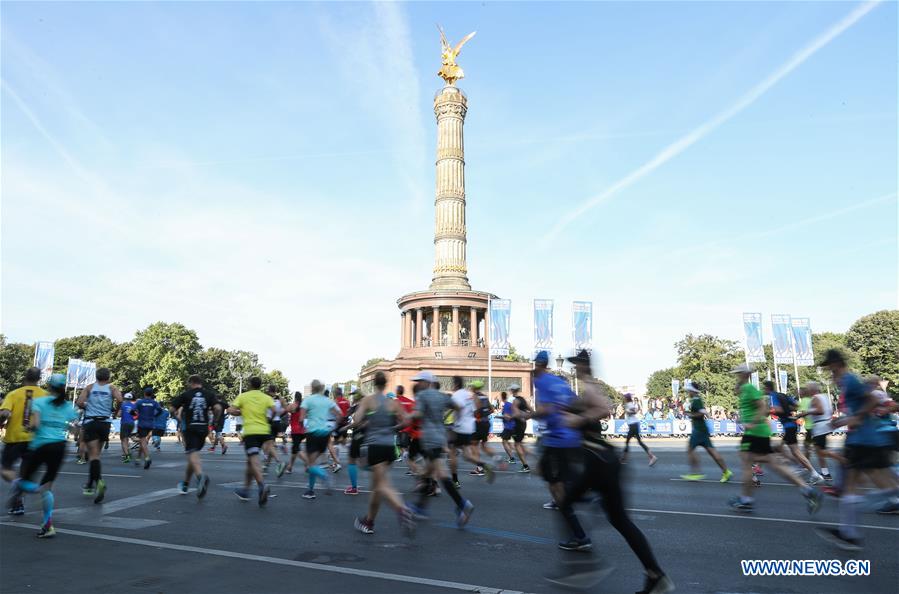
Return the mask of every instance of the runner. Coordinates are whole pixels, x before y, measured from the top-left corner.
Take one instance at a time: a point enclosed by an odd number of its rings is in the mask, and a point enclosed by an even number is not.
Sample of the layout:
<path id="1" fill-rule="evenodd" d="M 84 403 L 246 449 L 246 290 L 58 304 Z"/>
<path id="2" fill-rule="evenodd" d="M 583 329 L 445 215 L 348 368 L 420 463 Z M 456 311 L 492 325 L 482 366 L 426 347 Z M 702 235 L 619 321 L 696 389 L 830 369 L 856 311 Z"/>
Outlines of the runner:
<path id="1" fill-rule="evenodd" d="M 47 384 L 52 395 L 36 398 L 31 402 L 30 426 L 33 436 L 28 445 L 29 452 L 23 461 L 21 469 L 21 478 L 15 481 L 11 502 L 20 501 L 24 492 L 41 494 L 43 513 L 41 526 L 37 538 L 49 538 L 55 535 L 52 519 L 54 505 L 53 482 L 64 460 L 66 448 L 66 435 L 70 423 L 77 418 L 78 413 L 66 399 L 66 376 L 62 374 L 52 374 Z M 33 476 L 43 464 L 47 467 L 39 484 L 32 481 Z"/>
<path id="2" fill-rule="evenodd" d="M 444 451 L 446 447 L 446 433 L 443 423 L 446 409 L 456 406 L 450 398 L 432 387 L 435 380 L 431 372 L 423 371 L 413 376 L 416 406 L 412 417 L 421 422 L 421 447 L 424 465 L 417 504 L 409 506 L 415 516 L 420 519 L 427 519 L 426 508 L 431 486 L 430 481 L 439 482 L 456 505 L 457 525 L 460 529 L 467 524 L 475 506 L 469 501 L 462 498 L 457 489 L 450 480 L 443 462 Z"/>
<path id="3" fill-rule="evenodd" d="M 226 455 L 228 448 L 225 439 L 224 429 L 227 415 L 224 412 L 228 407 L 227 402 L 220 396 L 216 394 L 217 402 L 223 412 L 220 415 L 216 415 L 211 419 L 212 423 L 213 446 L 208 450 L 213 453 L 217 444 L 221 447 L 221 455 Z"/>
<path id="4" fill-rule="evenodd" d="M 184 480 L 178 483 L 178 487 L 182 494 L 187 494 L 192 476 L 197 476 L 197 498 L 202 499 L 208 490 L 209 476 L 203 473 L 200 455 L 204 445 L 210 420 L 215 427 L 223 415 L 223 405 L 215 393 L 203 387 L 202 378 L 198 375 L 191 375 L 188 380 L 189 388 L 172 402 L 172 406 L 176 411 L 176 416 L 185 426 L 183 435 L 187 460 Z"/>
<path id="5" fill-rule="evenodd" d="M 350 425 L 345 428 L 352 429 L 352 434 L 349 448 L 347 469 L 351 484 L 344 491 L 344 495 L 358 495 L 358 461 L 361 457 L 361 448 L 363 443 L 365 431 L 364 426 L 354 427 Z M 351 419 L 354 415 L 364 396 L 359 391 L 354 391 L 351 395 L 353 402 L 347 413 Z"/>
<path id="6" fill-rule="evenodd" d="M 329 454 L 332 460 L 331 469 L 334 473 L 338 472 L 344 467 L 340 464 L 339 453 L 337 445 L 346 436 L 346 428 L 351 421 L 347 416 L 350 406 L 350 402 L 345 398 L 341 387 L 335 385 L 334 390 L 334 400 L 340 411 L 340 413 L 335 420 L 335 426 L 330 439 L 328 447 Z"/>
<path id="7" fill-rule="evenodd" d="M 302 393 L 298 391 L 294 393 L 294 402 L 288 406 L 290 431 L 292 444 L 291 449 L 291 457 L 285 472 L 292 474 L 295 461 L 298 456 L 306 465 L 306 459 L 301 446 L 302 442 L 305 437 L 305 428 L 300 419 L 301 415 L 299 408 L 302 403 Z"/>
<path id="8" fill-rule="evenodd" d="M 89 462 L 89 473 L 88 482 L 84 485 L 83 495 L 94 496 L 94 503 L 101 503 L 105 496 L 106 488 L 106 482 L 102 478 L 102 467 L 100 457 L 101 445 L 108 440 L 110 428 L 110 417 L 115 403 L 121 405 L 123 398 L 121 392 L 110 383 L 110 372 L 108 368 L 98 368 L 95 374 L 96 382 L 88 385 L 81 392 L 76 402 L 76 406 L 85 410 L 82 433 L 87 446 Z"/>
<path id="9" fill-rule="evenodd" d="M 28 447 L 33 437 L 31 430 L 31 418 L 33 403 L 36 398 L 46 396 L 47 392 L 37 385 L 41 377 L 41 370 L 36 367 L 30 367 L 25 372 L 23 386 L 7 393 L 0 405 L 0 426 L 5 426 L 6 431 L 3 437 L 4 445 L 0 471 L 5 482 L 11 482 L 16 478 L 15 466 L 17 462 L 22 461 L 28 454 Z M 9 515 L 21 515 L 25 514 L 23 498 L 19 497 L 11 500 L 8 511 Z"/>
<path id="10" fill-rule="evenodd" d="M 238 440 L 242 445 L 243 439 L 243 420 L 242 416 L 238 415 L 234 416 L 235 430 L 237 432 Z"/>
<path id="11" fill-rule="evenodd" d="M 287 465 L 281 461 L 277 454 L 276 441 L 277 435 L 283 430 L 281 426 L 281 417 L 286 412 L 278 390 L 277 386 L 273 385 L 269 385 L 267 389 L 267 394 L 273 399 L 274 407 L 267 414 L 269 425 L 269 438 L 263 443 L 263 451 L 266 457 L 263 466 L 263 473 L 267 472 L 269 466 L 272 461 L 276 461 L 276 475 L 279 479 L 285 472 Z"/>
<path id="12" fill-rule="evenodd" d="M 415 460 L 419 456 L 420 452 L 419 444 L 417 442 L 420 436 L 418 424 L 413 422 L 402 428 L 398 434 L 397 439 L 397 445 L 402 451 L 407 461 L 408 467 L 407 475 L 421 475 L 420 470 Z M 405 395 L 405 387 L 399 384 L 396 388 L 396 399 L 403 409 L 405 416 L 411 416 L 415 407 L 415 400 Z"/>
<path id="13" fill-rule="evenodd" d="M 525 398 L 520 395 L 521 386 L 517 384 L 513 384 L 509 387 L 512 394 L 512 412 L 514 419 L 514 424 L 513 440 L 515 444 L 515 450 L 522 465 L 518 472 L 526 473 L 530 473 L 530 468 L 527 462 L 527 454 L 523 444 L 526 428 L 526 414 L 531 411 L 531 407 Z"/>
<path id="14" fill-rule="evenodd" d="M 161 412 L 162 408 L 160 404 L 156 401 L 155 389 L 151 386 L 144 386 L 143 391 L 144 397 L 135 402 L 135 408 L 137 415 L 137 428 L 140 445 L 139 453 L 143 461 L 143 469 L 149 469 L 151 462 L 149 447 L 149 439 L 154 427 L 156 416 Z"/>
<path id="15" fill-rule="evenodd" d="M 168 408 L 162 407 L 155 419 L 152 434 L 153 446 L 157 452 L 161 452 L 161 442 L 166 432 L 168 420 L 170 416 L 170 412 Z"/>
<path id="16" fill-rule="evenodd" d="M 394 399 L 388 398 L 385 393 L 387 379 L 382 371 L 375 374 L 373 381 L 376 392 L 363 398 L 354 414 L 353 421 L 354 426 L 365 424 L 366 428 L 364 444 L 368 447 L 368 464 L 372 474 L 371 494 L 367 515 L 363 518 L 355 518 L 354 527 L 364 534 L 374 534 L 374 523 L 378 513 L 382 498 L 396 511 L 401 528 L 408 537 L 414 530 L 414 522 L 411 511 L 405 505 L 401 497 L 393 487 L 390 480 L 389 469 L 395 458 L 396 426 L 401 423 L 405 416 L 399 403 Z"/>
<path id="17" fill-rule="evenodd" d="M 118 414 L 120 418 L 120 428 L 119 432 L 122 451 L 122 463 L 129 463 L 133 460 L 130 453 L 131 441 L 131 437 L 134 432 L 135 408 L 132 392 L 129 392 L 124 395 L 123 400 L 118 408 Z"/>
<path id="18" fill-rule="evenodd" d="M 458 489 L 461 485 L 458 480 L 458 461 L 456 449 L 460 449 L 463 458 L 476 466 L 469 474 L 479 476 L 486 475 L 488 483 L 492 483 L 495 478 L 492 467 L 488 464 L 483 464 L 479 458 L 476 447 L 472 443 L 473 437 L 476 427 L 475 420 L 473 395 L 469 390 L 464 388 L 464 382 L 459 375 L 452 378 L 454 392 L 451 397 L 454 404 L 454 423 L 449 445 L 449 460 L 454 486 Z"/>
<path id="19" fill-rule="evenodd" d="M 817 382 L 811 381 L 806 384 L 802 391 L 809 400 L 806 411 L 798 416 L 804 419 L 807 431 L 811 436 L 814 450 L 817 455 L 819 465 L 821 469 L 820 474 L 828 482 L 833 480 L 828 468 L 828 460 L 833 459 L 838 467 L 843 460 L 838 455 L 827 450 L 827 437 L 832 431 L 831 422 L 833 415 L 833 409 L 831 401 L 828 395 L 822 394 L 820 386 Z"/>
<path id="20" fill-rule="evenodd" d="M 899 452 L 899 428 L 895 414 L 899 409 L 899 404 L 890 397 L 882 388 L 882 381 L 879 376 L 873 375 L 865 378 L 865 384 L 871 389 L 871 393 L 879 403 L 873 413 L 878 419 L 878 433 L 886 434 L 885 441 L 893 444 L 892 449 Z M 876 510 L 878 514 L 899 514 L 899 468 L 885 468 L 877 472 L 884 482 L 878 485 L 882 489 L 873 495 L 886 498 L 884 503 Z M 896 452 L 889 452 L 888 457 L 896 461 Z"/>
<path id="21" fill-rule="evenodd" d="M 485 455 L 487 460 L 492 460 L 494 455 L 487 447 L 490 430 L 490 417 L 494 408 L 490 402 L 489 397 L 481 391 L 484 386 L 484 381 L 476 380 L 471 383 L 472 393 L 472 398 L 475 409 L 475 430 L 472 437 L 473 447 L 477 457 L 481 460 L 481 454 Z M 483 465 L 475 469 L 471 474 L 482 476 L 485 471 Z"/>
<path id="22" fill-rule="evenodd" d="M 244 482 L 244 486 L 235 490 L 235 494 L 243 501 L 249 501 L 249 488 L 251 480 L 255 480 L 258 486 L 258 503 L 260 507 L 266 505 L 269 495 L 269 488 L 264 481 L 259 455 L 265 442 L 269 439 L 271 428 L 269 422 L 268 411 L 274 412 L 274 401 L 269 395 L 261 391 L 262 383 L 261 378 L 255 376 L 249 378 L 249 384 L 250 390 L 239 395 L 232 403 L 227 412 L 233 416 L 239 414 L 244 420 L 244 429 L 243 442 L 247 458 Z"/>
<path id="23" fill-rule="evenodd" d="M 507 460 L 508 464 L 514 464 L 517 462 L 514 456 L 514 451 L 512 443 L 516 422 L 514 414 L 514 405 L 509 401 L 507 392 L 503 391 L 500 394 L 501 405 L 500 410 L 503 421 L 503 430 L 501 434 L 502 446 L 507 456 Z"/>
<path id="24" fill-rule="evenodd" d="M 547 427 L 552 432 L 557 421 L 561 419 L 566 429 L 582 439 L 581 448 L 584 464 L 583 468 L 561 500 L 560 509 L 572 536 L 570 540 L 559 543 L 559 547 L 568 551 L 585 551 L 592 548 L 592 543 L 574 513 L 573 506 L 589 489 L 601 495 L 603 509 L 609 522 L 625 539 L 642 564 L 646 573 L 644 588 L 637 594 L 663 594 L 675 590 L 674 585 L 661 569 L 645 536 L 627 515 L 621 484 L 621 464 L 614 447 L 603 439 L 600 421 L 611 413 L 611 402 L 600 384 L 593 378 L 589 353 L 582 351 L 567 360 L 575 364 L 582 399 L 569 399 L 567 405 L 560 400 L 553 401 L 565 411 Z M 591 587 L 611 572 L 611 567 L 593 564 L 573 563 L 559 574 L 546 577 L 551 582 L 570 587 Z M 544 392 L 538 387 L 538 410 L 547 400 Z M 542 390 L 552 389 L 544 379 Z"/>
<path id="25" fill-rule="evenodd" d="M 700 473 L 700 464 L 699 459 L 695 452 L 696 448 L 703 447 L 716 463 L 722 471 L 719 482 L 724 483 L 729 481 L 733 474 L 724 461 L 722 456 L 716 451 L 711 441 L 706 419 L 707 412 L 701 396 L 701 390 L 696 382 L 688 382 L 683 389 L 691 395 L 691 401 L 689 407 L 689 412 L 692 422 L 692 431 L 689 439 L 688 450 L 688 458 L 691 470 L 689 474 L 681 475 L 681 478 L 690 481 L 698 481 L 704 479 L 705 475 Z"/>
<path id="26" fill-rule="evenodd" d="M 632 393 L 624 393 L 626 419 L 628 426 L 628 432 L 622 456 L 622 463 L 626 463 L 629 450 L 629 443 L 632 438 L 636 438 L 637 442 L 645 452 L 649 459 L 649 466 L 654 466 L 658 459 L 645 444 L 642 440 L 640 434 L 640 424 L 641 420 Z"/>
<path id="27" fill-rule="evenodd" d="M 809 484 L 816 485 L 825 479 L 815 470 L 809 461 L 800 450 L 798 444 L 798 425 L 794 413 L 797 407 L 795 399 L 788 395 L 777 392 L 773 381 L 767 380 L 763 383 L 775 414 L 783 426 L 784 434 L 779 449 L 787 459 L 791 459 L 809 472 Z"/>
<path id="28" fill-rule="evenodd" d="M 306 430 L 306 446 L 307 468 L 309 472 L 309 487 L 302 497 L 311 500 L 316 498 L 314 489 L 316 481 L 320 478 L 328 483 L 326 487 L 328 495 L 332 494 L 329 476 L 317 464 L 318 458 L 327 450 L 335 418 L 342 413 L 334 401 L 322 394 L 323 386 L 319 380 L 313 380 L 311 385 L 312 395 L 304 399 L 300 407 L 301 413 L 301 421 L 305 422 Z"/>
<path id="29" fill-rule="evenodd" d="M 768 407 L 766 397 L 749 381 L 753 369 L 744 363 L 731 372 L 737 376 L 736 390 L 744 432 L 741 442 L 742 484 L 741 495 L 731 498 L 730 505 L 734 511 L 748 513 L 754 511 L 754 500 L 750 495 L 753 483 L 752 465 L 764 463 L 784 478 L 798 487 L 806 501 L 808 513 L 813 514 L 820 508 L 821 496 L 819 491 L 805 484 L 796 476 L 771 457 L 772 451 L 770 443 L 771 428 L 768 422 Z"/>

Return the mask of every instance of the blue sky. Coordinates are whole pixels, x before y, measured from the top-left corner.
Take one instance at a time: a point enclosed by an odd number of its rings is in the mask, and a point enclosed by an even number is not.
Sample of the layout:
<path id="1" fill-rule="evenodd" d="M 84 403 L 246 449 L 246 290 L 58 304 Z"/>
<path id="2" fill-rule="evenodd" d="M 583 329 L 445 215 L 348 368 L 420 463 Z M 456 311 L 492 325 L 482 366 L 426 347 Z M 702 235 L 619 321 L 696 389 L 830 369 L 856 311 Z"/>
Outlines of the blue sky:
<path id="1" fill-rule="evenodd" d="M 154 320 L 180 321 L 197 330 L 204 345 L 253 349 L 300 387 L 311 379 L 344 380 L 370 356 L 394 357 L 399 346 L 397 296 L 428 287 L 432 260 L 435 125 L 430 101 L 440 86 L 438 21 L 453 41 L 477 29 L 460 58 L 469 105 L 466 129 L 469 276 L 474 287 L 512 299 L 512 341 L 522 352 L 532 349 L 531 299 L 555 298 L 558 349 L 570 350 L 570 300 L 595 301 L 594 335 L 603 377 L 614 384 L 641 384 L 652 370 L 674 364 L 673 343 L 690 331 L 739 338 L 743 310 L 810 316 L 814 331 L 844 331 L 858 316 L 897 305 L 897 5 L 848 3 L 463 3 L 379 4 L 243 3 L 4 3 L 2 26 L 2 331 L 13 340 L 28 342 L 98 332 L 123 341 Z"/>

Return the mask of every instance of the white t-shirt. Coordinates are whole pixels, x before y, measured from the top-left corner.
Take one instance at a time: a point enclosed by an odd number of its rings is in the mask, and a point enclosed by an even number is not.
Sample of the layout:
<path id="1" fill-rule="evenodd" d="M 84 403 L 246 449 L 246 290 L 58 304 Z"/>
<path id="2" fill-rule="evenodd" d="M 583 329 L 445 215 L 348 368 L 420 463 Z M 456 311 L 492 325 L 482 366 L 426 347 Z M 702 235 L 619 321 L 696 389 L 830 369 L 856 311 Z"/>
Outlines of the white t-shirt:
<path id="1" fill-rule="evenodd" d="M 637 413 L 637 407 L 635 402 L 632 401 L 625 404 L 625 412 L 627 424 L 637 424 L 641 421 L 640 417 Z"/>
<path id="2" fill-rule="evenodd" d="M 810 405 L 817 400 L 821 404 L 822 414 L 818 415 L 810 415 L 811 419 L 813 423 L 811 432 L 812 436 L 816 436 L 828 434 L 832 432 L 831 422 L 832 416 L 832 404 L 830 399 L 827 395 L 819 393 L 813 396 Z"/>
<path id="3" fill-rule="evenodd" d="M 473 434 L 475 430 L 474 405 L 471 392 L 463 388 L 453 393 L 452 398 L 453 403 L 462 410 L 456 412 L 456 418 L 453 427 L 454 432 L 460 434 Z"/>

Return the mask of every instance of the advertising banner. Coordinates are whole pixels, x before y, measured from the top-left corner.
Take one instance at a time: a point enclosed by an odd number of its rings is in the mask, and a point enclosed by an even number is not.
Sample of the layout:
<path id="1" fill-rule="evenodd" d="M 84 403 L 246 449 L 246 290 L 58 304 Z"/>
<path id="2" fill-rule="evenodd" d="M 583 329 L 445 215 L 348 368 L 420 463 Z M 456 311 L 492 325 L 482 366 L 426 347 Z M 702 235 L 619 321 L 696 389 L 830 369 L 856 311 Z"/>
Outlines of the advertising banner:
<path id="1" fill-rule="evenodd" d="M 509 299 L 490 300 L 490 356 L 505 356 L 509 354 L 510 346 L 509 342 L 510 320 L 510 315 L 511 303 Z"/>
<path id="2" fill-rule="evenodd" d="M 796 366 L 815 366 L 812 344 L 812 336 L 809 318 L 792 318 L 791 322 L 792 324 L 793 347 Z"/>
<path id="3" fill-rule="evenodd" d="M 789 374 L 787 370 L 781 369 L 779 371 L 779 391 L 786 393 L 788 389 L 788 384 Z"/>
<path id="4" fill-rule="evenodd" d="M 70 358 L 67 365 L 66 380 L 66 387 L 77 387 L 78 374 L 82 360 Z"/>
<path id="5" fill-rule="evenodd" d="M 744 346 L 747 363 L 757 363 L 766 361 L 762 339 L 762 313 L 743 313 L 744 341 Z"/>
<path id="6" fill-rule="evenodd" d="M 676 379 L 671 379 L 671 388 L 672 398 L 676 400 L 679 393 L 680 387 L 680 381 Z"/>
<path id="7" fill-rule="evenodd" d="M 41 383 L 45 383 L 49 378 L 52 373 L 55 353 L 55 347 L 53 342 L 38 342 L 35 346 L 35 351 L 33 363 L 33 367 L 38 367 L 41 371 Z"/>
<path id="8" fill-rule="evenodd" d="M 791 364 L 793 361 L 792 338 L 791 320 L 789 315 L 781 314 L 772 314 L 771 318 L 773 333 L 773 339 L 772 344 L 775 362 L 778 364 Z"/>
<path id="9" fill-rule="evenodd" d="M 553 345 L 553 301 L 541 299 L 539 300 L 534 300 L 534 342 L 535 350 L 551 350 Z"/>
<path id="10" fill-rule="evenodd" d="M 572 304 L 572 330 L 574 343 L 576 351 L 592 349 L 592 329 L 593 325 L 592 314 L 592 302 L 580 301 L 574 301 Z"/>

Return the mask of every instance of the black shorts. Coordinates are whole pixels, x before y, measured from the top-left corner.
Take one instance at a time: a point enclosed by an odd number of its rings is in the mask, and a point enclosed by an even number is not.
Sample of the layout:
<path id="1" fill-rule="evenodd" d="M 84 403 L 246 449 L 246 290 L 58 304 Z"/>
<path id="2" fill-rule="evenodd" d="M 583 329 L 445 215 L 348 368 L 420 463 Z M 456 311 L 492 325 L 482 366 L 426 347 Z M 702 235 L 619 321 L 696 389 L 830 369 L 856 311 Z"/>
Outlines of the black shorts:
<path id="1" fill-rule="evenodd" d="M 580 448 L 570 448 L 544 447 L 542 455 L 539 463 L 542 476 L 547 483 L 556 483 L 569 481 L 570 476 L 570 468 L 572 464 L 580 455 Z"/>
<path id="2" fill-rule="evenodd" d="M 86 420 L 82 425 L 82 431 L 81 438 L 84 442 L 99 441 L 104 442 L 108 441 L 111 425 L 109 421 L 101 420 Z M 128 428 L 128 425 L 123 426 Z"/>
<path id="3" fill-rule="evenodd" d="M 235 426 L 236 430 L 238 433 L 242 432 L 243 426 L 242 424 L 236 424 Z"/>
<path id="4" fill-rule="evenodd" d="M 0 460 L 0 465 L 4 469 L 12 469 L 17 461 L 22 460 L 27 456 L 29 451 L 28 448 L 29 442 L 13 442 L 9 443 L 5 443 L 2 453 L 2 460 Z"/>
<path id="5" fill-rule="evenodd" d="M 153 431 L 152 427 L 138 427 L 137 430 L 137 434 L 139 438 L 143 438 L 149 436 L 152 432 Z"/>
<path id="6" fill-rule="evenodd" d="M 397 444 L 400 448 L 404 449 L 408 449 L 410 447 L 411 437 L 408 432 L 402 432 L 397 435 Z"/>
<path id="7" fill-rule="evenodd" d="M 423 451 L 420 440 L 419 438 L 411 438 L 408 449 L 408 455 L 410 459 L 414 459 L 421 455 L 422 455 Z"/>
<path id="8" fill-rule="evenodd" d="M 794 426 L 795 427 L 785 427 L 783 437 L 783 443 L 787 445 L 793 445 L 798 443 L 798 428 Z"/>
<path id="9" fill-rule="evenodd" d="M 46 444 L 34 450 L 30 450 L 28 454 L 23 460 L 20 473 L 21 477 L 26 480 L 30 480 L 35 473 L 42 465 L 46 465 L 46 470 L 39 484 L 45 484 L 53 481 L 57 475 L 65 456 L 66 446 L 66 442 L 61 441 Z"/>
<path id="10" fill-rule="evenodd" d="M 394 446 L 376 445 L 369 445 L 367 454 L 369 466 L 374 466 L 381 463 L 386 463 L 391 464 L 396 458 L 396 452 Z"/>
<path id="11" fill-rule="evenodd" d="M 514 434 L 514 429 L 506 429 L 504 428 L 501 434 L 501 440 L 506 441 L 508 441 L 512 439 Z"/>
<path id="12" fill-rule="evenodd" d="M 155 429 L 155 427 L 152 431 L 152 435 L 155 437 L 163 437 L 165 434 L 165 429 Z"/>
<path id="13" fill-rule="evenodd" d="M 892 464 L 892 446 L 872 446 L 846 445 L 844 453 L 847 463 L 848 468 L 859 470 L 867 470 L 889 468 Z"/>
<path id="14" fill-rule="evenodd" d="M 812 441 L 815 447 L 822 450 L 826 450 L 827 446 L 827 442 L 828 432 L 817 436 L 812 436 Z"/>
<path id="15" fill-rule="evenodd" d="M 292 442 L 291 453 L 296 454 L 300 453 L 301 444 L 305 437 L 305 433 L 291 433 L 291 438 Z"/>
<path id="16" fill-rule="evenodd" d="M 762 455 L 764 455 L 772 453 L 770 442 L 770 437 L 762 437 L 758 436 L 744 435 L 741 440 L 741 451 Z"/>
<path id="17" fill-rule="evenodd" d="M 516 423 L 515 430 L 514 428 L 513 438 L 515 442 L 520 443 L 524 440 L 525 435 L 526 423 Z"/>
<path id="18" fill-rule="evenodd" d="M 353 459 L 357 459 L 361 458 L 361 449 L 364 435 L 360 432 L 357 436 L 354 432 L 354 436 L 350 443 L 349 452 L 349 458 Z"/>
<path id="19" fill-rule="evenodd" d="M 186 453 L 201 452 L 205 445 L 208 434 L 209 433 L 190 428 L 182 432 L 182 439 Z"/>
<path id="20" fill-rule="evenodd" d="M 635 423 L 628 424 L 628 429 L 627 438 L 634 438 L 640 436 L 640 423 L 639 422 Z"/>
<path id="21" fill-rule="evenodd" d="M 442 458 L 444 454 L 444 448 L 440 447 L 434 448 L 422 448 L 420 452 L 422 457 L 426 460 L 430 461 L 434 460 L 438 460 Z"/>
<path id="22" fill-rule="evenodd" d="M 477 421 L 475 431 L 472 438 L 474 442 L 484 442 L 488 441 L 490 426 L 489 421 Z"/>
<path id="23" fill-rule="evenodd" d="M 450 444 L 456 447 L 464 447 L 470 445 L 472 442 L 472 434 L 466 433 L 460 433 L 452 432 L 450 436 Z"/>
<path id="24" fill-rule="evenodd" d="M 273 440 L 277 435 L 283 433 L 286 429 L 286 424 L 282 421 L 278 420 L 278 421 L 271 420 L 269 423 L 270 427 L 270 435 Z"/>
<path id="25" fill-rule="evenodd" d="M 264 443 L 270 440 L 269 434 L 260 435 L 244 435 L 243 443 L 247 456 L 258 455 L 261 451 Z"/>
<path id="26" fill-rule="evenodd" d="M 306 436 L 306 453 L 310 455 L 318 453 L 326 452 L 330 437 L 330 433 L 319 434 L 307 433 Z"/>

